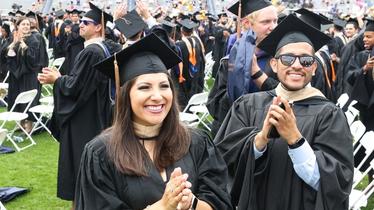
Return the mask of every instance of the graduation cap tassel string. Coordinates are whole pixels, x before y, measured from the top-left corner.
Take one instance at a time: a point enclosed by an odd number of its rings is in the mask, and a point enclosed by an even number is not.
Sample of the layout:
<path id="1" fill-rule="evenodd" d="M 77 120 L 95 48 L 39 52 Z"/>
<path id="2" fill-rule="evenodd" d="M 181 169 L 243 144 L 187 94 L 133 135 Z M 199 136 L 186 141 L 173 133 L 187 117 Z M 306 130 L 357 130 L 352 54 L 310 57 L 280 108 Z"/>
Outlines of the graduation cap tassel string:
<path id="1" fill-rule="evenodd" d="M 119 76 L 120 78 L 119 71 L 118 62 L 116 57 L 117 53 L 114 53 L 114 66 L 115 82 L 115 86 L 116 90 L 115 95 L 116 93 L 115 98 L 116 102 L 117 101 L 119 96 L 120 82 Z M 118 109 L 118 105 L 119 103 L 115 102 L 116 106 L 114 113 L 116 114 L 116 113 Z"/>
<path id="2" fill-rule="evenodd" d="M 242 5 L 242 1 L 240 0 L 239 0 L 238 15 L 237 22 L 238 20 L 237 25 L 237 40 L 239 40 L 241 36 L 241 20 L 242 16 L 241 18 Z"/>
<path id="3" fill-rule="evenodd" d="M 115 79 L 116 95 L 117 97 L 119 93 L 120 84 L 120 81 L 119 76 L 120 78 L 119 72 L 118 61 L 117 63 L 116 52 L 114 55 L 114 67 Z"/>
<path id="4" fill-rule="evenodd" d="M 104 12 L 102 12 L 101 22 L 102 28 L 102 35 L 101 33 L 103 39 L 104 37 L 105 39 L 105 32 L 104 17 Z"/>

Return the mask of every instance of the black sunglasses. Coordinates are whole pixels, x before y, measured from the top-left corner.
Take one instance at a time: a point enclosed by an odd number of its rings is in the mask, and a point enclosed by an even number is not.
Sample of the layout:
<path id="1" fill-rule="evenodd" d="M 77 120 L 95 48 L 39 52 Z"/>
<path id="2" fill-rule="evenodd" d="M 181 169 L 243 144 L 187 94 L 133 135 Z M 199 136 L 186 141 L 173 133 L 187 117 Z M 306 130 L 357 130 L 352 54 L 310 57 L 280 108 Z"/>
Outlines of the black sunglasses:
<path id="1" fill-rule="evenodd" d="M 96 25 L 98 24 L 94 21 L 86 20 L 80 20 L 80 23 L 82 23 L 87 26 L 88 25 L 91 23 L 95 25 Z"/>
<path id="2" fill-rule="evenodd" d="M 297 56 L 292 54 L 282 54 L 284 55 L 280 55 L 274 58 L 279 59 L 280 59 L 281 63 L 286 66 L 290 66 L 293 65 L 296 60 L 296 58 L 298 58 L 300 63 L 303 67 L 308 67 L 312 66 L 315 61 L 315 57 L 314 56 L 306 55 Z"/>

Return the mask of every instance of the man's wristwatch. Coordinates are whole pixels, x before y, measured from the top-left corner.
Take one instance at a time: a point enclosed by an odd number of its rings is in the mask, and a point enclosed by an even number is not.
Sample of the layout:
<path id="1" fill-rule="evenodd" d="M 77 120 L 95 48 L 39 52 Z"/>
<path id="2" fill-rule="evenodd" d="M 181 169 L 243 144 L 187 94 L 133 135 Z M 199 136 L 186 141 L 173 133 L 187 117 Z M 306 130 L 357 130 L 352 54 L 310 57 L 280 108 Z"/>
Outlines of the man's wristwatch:
<path id="1" fill-rule="evenodd" d="M 295 149 L 299 147 L 306 141 L 304 137 L 301 137 L 301 138 L 297 140 L 295 144 L 290 145 L 289 143 L 288 146 L 290 149 Z"/>
<path id="2" fill-rule="evenodd" d="M 191 195 L 194 197 L 192 197 L 191 206 L 190 210 L 196 210 L 197 205 L 198 201 L 198 200 L 195 195 Z"/>

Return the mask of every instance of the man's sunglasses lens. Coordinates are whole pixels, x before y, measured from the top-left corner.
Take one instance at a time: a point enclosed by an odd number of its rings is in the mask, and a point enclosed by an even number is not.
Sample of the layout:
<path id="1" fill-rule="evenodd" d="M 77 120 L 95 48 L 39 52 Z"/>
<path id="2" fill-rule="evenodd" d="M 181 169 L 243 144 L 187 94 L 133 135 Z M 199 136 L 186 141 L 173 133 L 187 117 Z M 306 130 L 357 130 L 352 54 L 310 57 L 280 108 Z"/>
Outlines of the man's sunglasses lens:
<path id="1" fill-rule="evenodd" d="M 300 64 L 304 67 L 309 67 L 314 63 L 315 59 L 313 56 L 302 56 L 286 55 L 283 55 L 279 56 L 279 58 L 281 61 L 283 65 L 290 66 L 295 62 L 296 58 L 300 58 L 299 59 Z"/>
<path id="2" fill-rule="evenodd" d="M 88 25 L 91 23 L 95 24 L 95 22 L 93 21 L 84 20 L 80 20 L 80 23 L 82 23 L 87 26 Z"/>

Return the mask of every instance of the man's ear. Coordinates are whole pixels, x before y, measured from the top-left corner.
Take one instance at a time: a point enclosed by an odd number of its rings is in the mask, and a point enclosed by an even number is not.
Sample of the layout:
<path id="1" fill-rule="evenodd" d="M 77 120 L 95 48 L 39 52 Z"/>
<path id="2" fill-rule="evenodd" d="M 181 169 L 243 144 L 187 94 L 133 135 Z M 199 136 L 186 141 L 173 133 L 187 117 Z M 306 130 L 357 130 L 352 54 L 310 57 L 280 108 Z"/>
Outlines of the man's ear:
<path id="1" fill-rule="evenodd" d="M 270 65 L 274 73 L 277 73 L 277 70 L 278 66 L 277 68 L 278 64 L 277 59 L 273 58 L 271 58 L 270 61 Z"/>
<path id="2" fill-rule="evenodd" d="M 103 28 L 101 24 L 100 24 L 96 25 L 95 33 L 96 32 L 101 32 L 102 27 Z"/>
<path id="3" fill-rule="evenodd" d="M 312 75 L 314 76 L 317 69 L 317 61 L 315 61 L 311 67 L 312 69 Z"/>

